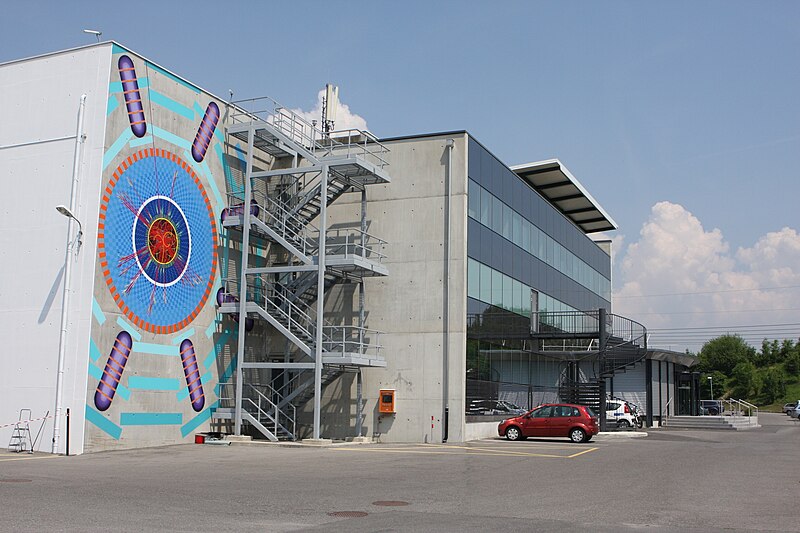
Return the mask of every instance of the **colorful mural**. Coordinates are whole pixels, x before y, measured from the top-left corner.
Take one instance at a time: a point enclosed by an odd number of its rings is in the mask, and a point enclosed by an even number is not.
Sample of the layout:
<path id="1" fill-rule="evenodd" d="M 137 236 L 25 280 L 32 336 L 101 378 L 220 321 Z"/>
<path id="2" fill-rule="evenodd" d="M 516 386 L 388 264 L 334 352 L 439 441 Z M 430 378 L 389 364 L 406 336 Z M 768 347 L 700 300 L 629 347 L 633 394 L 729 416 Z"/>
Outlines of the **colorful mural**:
<path id="1" fill-rule="evenodd" d="M 153 64 L 115 45 L 109 84 L 103 176 L 98 225 L 98 268 L 95 280 L 94 321 L 91 334 L 89 374 L 94 378 L 87 393 L 85 451 L 124 447 L 133 447 L 180 442 L 207 425 L 217 401 L 220 379 L 230 379 L 234 362 L 228 361 L 219 369 L 218 353 L 231 338 L 216 310 L 214 294 L 220 289 L 217 220 L 225 205 L 221 192 L 232 175 L 224 154 L 224 139 L 218 127 L 222 119 L 219 103 L 206 93 Z"/>

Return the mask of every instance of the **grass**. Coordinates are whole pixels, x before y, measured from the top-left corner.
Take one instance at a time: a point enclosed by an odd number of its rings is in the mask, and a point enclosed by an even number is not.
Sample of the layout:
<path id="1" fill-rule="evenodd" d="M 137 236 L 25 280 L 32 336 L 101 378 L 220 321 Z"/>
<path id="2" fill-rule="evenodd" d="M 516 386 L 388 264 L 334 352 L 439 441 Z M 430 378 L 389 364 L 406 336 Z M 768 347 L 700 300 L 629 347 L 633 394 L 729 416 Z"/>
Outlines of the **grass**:
<path id="1" fill-rule="evenodd" d="M 788 379 L 786 385 L 786 393 L 784 397 L 771 404 L 765 405 L 759 405 L 759 409 L 768 412 L 782 412 L 783 405 L 800 399 L 800 379 L 794 377 Z"/>

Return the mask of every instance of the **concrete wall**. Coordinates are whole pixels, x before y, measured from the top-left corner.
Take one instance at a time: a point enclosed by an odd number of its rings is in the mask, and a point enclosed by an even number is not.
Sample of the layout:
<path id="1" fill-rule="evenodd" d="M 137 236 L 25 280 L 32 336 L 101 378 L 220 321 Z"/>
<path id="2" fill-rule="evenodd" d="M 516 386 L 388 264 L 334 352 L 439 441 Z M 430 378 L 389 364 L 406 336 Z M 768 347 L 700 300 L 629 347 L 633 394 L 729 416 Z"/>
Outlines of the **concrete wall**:
<path id="1" fill-rule="evenodd" d="M 83 245 L 78 256 L 71 257 L 72 265 L 63 386 L 63 407 L 71 410 L 71 449 L 76 452 L 82 448 L 89 331 L 91 326 L 93 278 L 96 259 L 94 251 L 104 133 L 108 76 L 112 45 L 104 44 L 0 65 L 0 99 L 3 103 L 2 126 L 0 130 L 0 172 L 6 185 L 0 220 L 0 260 L 5 266 L 0 282 L 0 337 L 3 341 L 3 354 L 0 358 L 0 426 L 17 420 L 20 409 L 31 409 L 33 418 L 54 414 L 66 246 L 68 239 L 75 236 L 77 227 L 68 235 L 68 220 L 55 211 L 60 203 L 69 207 L 76 139 L 47 142 L 42 141 L 76 134 L 80 95 L 87 94 L 84 129 L 86 136 L 80 159 L 75 215 L 83 224 Z M 50 452 L 54 420 L 47 419 L 36 449 Z M 12 427 L 0 427 L 0 446 L 6 447 L 10 439 Z M 65 424 L 62 420 L 59 452 L 65 452 Z M 41 424 L 37 421 L 33 426 L 34 436 Z M 32 143 L 25 146 L 9 147 L 20 143 Z"/>
<path id="2" fill-rule="evenodd" d="M 449 414 L 449 442 L 465 441 L 464 402 L 465 385 L 466 279 L 467 136 L 460 134 L 390 142 L 388 171 L 392 179 L 391 184 L 368 187 L 368 216 L 370 233 L 388 242 L 386 264 L 390 273 L 388 277 L 367 279 L 365 283 L 367 327 L 385 332 L 381 339 L 387 369 L 364 369 L 365 435 L 378 437 L 382 442 L 441 442 L 443 437 L 444 311 L 446 304 L 450 315 L 448 380 Z M 355 410 L 355 379 L 351 376 L 327 388 L 323 405 L 323 437 L 353 436 Z M 444 300 L 446 138 L 453 138 L 455 142 L 452 154 L 452 185 L 450 299 Z M 360 213 L 360 194 L 350 194 L 336 202 L 329 210 L 332 223 L 358 221 Z M 378 391 L 383 388 L 396 389 L 396 416 L 379 416 L 377 410 Z M 351 289 L 352 298 L 357 298 L 357 292 Z"/>

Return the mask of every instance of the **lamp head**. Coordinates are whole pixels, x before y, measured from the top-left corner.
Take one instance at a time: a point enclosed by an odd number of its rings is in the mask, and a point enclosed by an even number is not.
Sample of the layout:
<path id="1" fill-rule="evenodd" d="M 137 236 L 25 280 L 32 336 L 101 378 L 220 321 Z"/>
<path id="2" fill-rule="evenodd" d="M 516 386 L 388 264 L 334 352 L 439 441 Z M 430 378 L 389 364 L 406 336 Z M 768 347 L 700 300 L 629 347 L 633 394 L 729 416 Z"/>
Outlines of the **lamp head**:
<path id="1" fill-rule="evenodd" d="M 96 36 L 98 42 L 100 42 L 100 37 L 102 34 L 102 32 L 97 30 L 88 29 L 84 29 L 83 32 L 87 34 L 91 34 Z"/>
<path id="2" fill-rule="evenodd" d="M 77 221 L 77 219 L 73 213 L 66 206 L 62 205 L 58 205 L 57 207 L 56 205 L 56 210 L 65 217 L 73 219 Z"/>

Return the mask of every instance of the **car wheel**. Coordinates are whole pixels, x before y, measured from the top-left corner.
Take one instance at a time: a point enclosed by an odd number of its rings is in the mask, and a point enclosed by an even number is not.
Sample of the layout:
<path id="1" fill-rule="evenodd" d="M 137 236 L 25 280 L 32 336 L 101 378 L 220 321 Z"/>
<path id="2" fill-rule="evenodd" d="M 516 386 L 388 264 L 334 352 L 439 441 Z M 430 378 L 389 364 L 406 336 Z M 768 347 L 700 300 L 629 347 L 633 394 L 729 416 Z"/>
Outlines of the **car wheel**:
<path id="1" fill-rule="evenodd" d="M 716 416 L 718 415 L 718 411 L 715 409 L 709 409 L 708 411 L 710 416 Z"/>
<path id="2" fill-rule="evenodd" d="M 617 427 L 621 429 L 626 429 L 630 427 L 631 425 L 628 421 L 623 419 L 624 420 L 619 420 L 617 424 Z"/>
<path id="3" fill-rule="evenodd" d="M 578 428 L 573 428 L 570 432 L 569 436 L 572 442 L 577 443 L 581 443 L 587 441 L 587 435 L 582 429 Z"/>
<path id="4" fill-rule="evenodd" d="M 506 429 L 506 438 L 511 441 L 517 441 L 522 439 L 522 435 L 520 429 L 514 426 L 512 426 Z"/>

